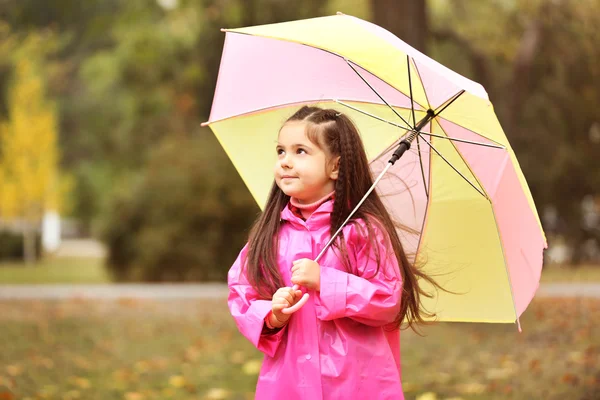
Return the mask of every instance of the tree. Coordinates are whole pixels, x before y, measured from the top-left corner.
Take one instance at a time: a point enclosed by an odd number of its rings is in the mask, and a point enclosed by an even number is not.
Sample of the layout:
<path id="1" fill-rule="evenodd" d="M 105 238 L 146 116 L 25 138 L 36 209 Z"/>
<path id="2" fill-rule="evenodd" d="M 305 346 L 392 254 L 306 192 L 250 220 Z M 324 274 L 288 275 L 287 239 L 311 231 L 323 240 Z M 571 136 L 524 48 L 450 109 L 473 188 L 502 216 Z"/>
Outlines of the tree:
<path id="1" fill-rule="evenodd" d="M 371 0 L 371 5 L 374 23 L 386 29 L 413 47 L 426 54 L 427 48 L 427 41 L 429 38 L 429 32 L 427 10 L 427 5 L 425 0 Z"/>
<path id="2" fill-rule="evenodd" d="M 25 262 L 30 263 L 35 262 L 35 239 L 37 227 L 44 211 L 48 209 L 54 210 L 58 208 L 60 189 L 58 166 L 57 125 L 55 107 L 45 96 L 43 79 L 38 71 L 36 63 L 31 57 L 22 56 L 16 62 L 13 81 L 8 94 L 8 120 L 0 125 L 0 183 L 2 190 L 0 194 L 0 214 L 4 217 L 17 217 L 23 221 L 24 248 Z"/>

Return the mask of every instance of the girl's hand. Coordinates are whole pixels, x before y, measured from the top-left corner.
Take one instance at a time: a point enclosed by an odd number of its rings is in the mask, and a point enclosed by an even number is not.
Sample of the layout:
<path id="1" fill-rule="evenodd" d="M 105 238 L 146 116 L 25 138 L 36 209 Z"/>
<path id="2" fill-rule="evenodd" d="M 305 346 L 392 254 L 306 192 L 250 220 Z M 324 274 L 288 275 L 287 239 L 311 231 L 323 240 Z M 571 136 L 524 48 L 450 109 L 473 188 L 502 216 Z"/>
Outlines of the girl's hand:
<path id="1" fill-rule="evenodd" d="M 291 282 L 295 284 L 305 287 L 309 289 L 319 291 L 320 289 L 320 265 L 316 262 L 312 260 L 304 258 L 305 259 L 300 259 L 293 262 Z"/>
<path id="2" fill-rule="evenodd" d="M 288 287 L 283 287 L 276 291 L 272 298 L 272 313 L 270 314 L 269 321 L 270 325 L 277 328 L 282 327 L 287 323 L 291 316 L 291 314 L 284 314 L 282 310 L 293 306 L 301 299 L 303 295 L 302 291 Z"/>

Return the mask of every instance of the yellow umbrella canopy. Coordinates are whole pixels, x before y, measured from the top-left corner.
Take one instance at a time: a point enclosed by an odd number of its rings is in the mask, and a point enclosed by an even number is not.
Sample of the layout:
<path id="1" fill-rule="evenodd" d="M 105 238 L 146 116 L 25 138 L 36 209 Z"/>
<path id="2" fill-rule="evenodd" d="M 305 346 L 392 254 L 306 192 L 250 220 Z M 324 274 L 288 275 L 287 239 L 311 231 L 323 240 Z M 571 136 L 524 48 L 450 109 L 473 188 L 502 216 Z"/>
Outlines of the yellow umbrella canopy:
<path id="1" fill-rule="evenodd" d="M 424 305 L 437 313 L 440 321 L 515 322 L 526 308 L 538 287 L 545 239 L 533 200 L 522 172 L 483 87 L 425 56 L 382 28 L 354 17 L 339 14 L 334 16 L 227 30 L 218 81 L 208 125 L 213 131 L 259 205 L 264 206 L 273 180 L 273 168 L 276 160 L 275 143 L 281 124 L 300 107 L 307 104 L 336 109 L 348 115 L 359 128 L 374 175 L 382 171 L 400 139 L 411 131 L 417 134 L 411 148 L 384 176 L 377 188 L 392 215 L 400 222 L 416 229 L 420 234 L 403 236 L 404 245 L 444 287 L 461 295 L 439 292 Z M 428 113 L 432 116 L 419 131 L 414 128 Z"/>

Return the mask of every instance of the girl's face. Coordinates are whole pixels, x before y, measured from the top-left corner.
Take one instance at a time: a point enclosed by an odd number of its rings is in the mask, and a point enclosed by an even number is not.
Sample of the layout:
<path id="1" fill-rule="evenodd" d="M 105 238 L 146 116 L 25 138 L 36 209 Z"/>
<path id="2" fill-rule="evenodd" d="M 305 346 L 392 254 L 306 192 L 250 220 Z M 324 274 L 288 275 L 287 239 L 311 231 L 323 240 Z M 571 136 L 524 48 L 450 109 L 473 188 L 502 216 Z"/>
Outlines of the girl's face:
<path id="1" fill-rule="evenodd" d="M 306 134 L 306 123 L 302 121 L 293 121 L 285 124 L 280 131 L 276 148 L 278 159 L 275 166 L 275 181 L 279 188 L 287 195 L 295 198 L 302 204 L 307 204 L 317 201 L 334 190 L 338 172 L 339 156 L 333 159 L 325 152 L 308 138 Z"/>

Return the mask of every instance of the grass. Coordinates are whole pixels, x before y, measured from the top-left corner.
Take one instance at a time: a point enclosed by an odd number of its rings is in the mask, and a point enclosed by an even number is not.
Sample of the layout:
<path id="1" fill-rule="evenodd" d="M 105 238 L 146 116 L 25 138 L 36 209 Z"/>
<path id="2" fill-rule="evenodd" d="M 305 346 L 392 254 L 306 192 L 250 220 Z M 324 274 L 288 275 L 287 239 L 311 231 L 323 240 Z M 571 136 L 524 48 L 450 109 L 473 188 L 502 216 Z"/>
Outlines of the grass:
<path id="1" fill-rule="evenodd" d="M 21 263 L 0 263 L 0 284 L 39 284 L 70 283 L 74 284 L 79 283 L 107 283 L 111 281 L 103 265 L 103 259 L 97 258 L 65 258 L 47 257 L 31 267 Z"/>
<path id="2" fill-rule="evenodd" d="M 0 284 L 39 284 L 70 283 L 74 284 L 81 283 L 110 283 L 110 278 L 103 265 L 104 260 L 95 258 L 66 258 L 46 257 L 33 267 L 27 267 L 20 263 L 0 263 Z M 576 267 L 564 265 L 550 265 L 544 267 L 541 277 L 542 283 L 561 282 L 600 282 L 600 266 L 594 265 L 585 265 Z"/>
<path id="3" fill-rule="evenodd" d="M 106 399 L 141 400 L 164 399 L 187 400 L 252 399 L 262 355 L 239 334 L 229 314 L 224 300 L 182 301 L 138 301 L 123 299 L 112 303 L 74 299 L 54 302 L 26 301 L 10 301 L 0 302 L 0 392 L 0 399 Z M 402 364 L 406 399 L 424 398 L 427 392 L 428 398 L 473 400 L 478 399 L 597 399 L 600 390 L 600 299 L 535 299 L 522 318 L 523 333 L 518 333 L 514 325 L 464 324 L 444 323 L 425 328 L 423 338 L 405 330 L 402 335 Z"/>
<path id="4" fill-rule="evenodd" d="M 600 282 L 600 265 L 583 265 L 579 266 L 561 265 L 550 265 L 544 267 L 541 277 L 541 282 L 548 282 L 546 283 L 555 282 Z"/>

